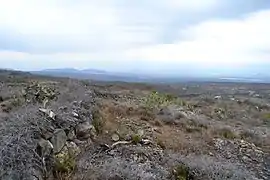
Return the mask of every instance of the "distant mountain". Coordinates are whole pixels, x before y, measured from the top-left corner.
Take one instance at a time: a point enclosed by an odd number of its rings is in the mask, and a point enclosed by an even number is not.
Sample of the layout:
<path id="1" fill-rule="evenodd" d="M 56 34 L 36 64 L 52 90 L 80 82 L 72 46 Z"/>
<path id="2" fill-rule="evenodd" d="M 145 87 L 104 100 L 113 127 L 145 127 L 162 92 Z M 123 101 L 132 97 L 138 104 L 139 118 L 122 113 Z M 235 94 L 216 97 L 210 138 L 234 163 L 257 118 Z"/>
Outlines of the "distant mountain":
<path id="1" fill-rule="evenodd" d="M 217 75 L 210 75 L 206 76 L 194 75 L 193 76 L 189 75 L 185 75 L 184 71 L 180 72 L 183 74 L 177 74 L 170 76 L 163 76 L 159 75 L 159 76 L 130 73 L 110 72 L 102 70 L 92 69 L 86 69 L 80 70 L 72 68 L 64 68 L 62 69 L 47 69 L 39 71 L 31 71 L 32 74 L 45 75 L 49 76 L 62 77 L 67 77 L 79 79 L 88 79 L 106 81 L 113 81 L 136 82 L 144 82 L 163 83 L 167 83 L 190 82 L 235 82 L 240 83 L 238 82 L 253 83 L 270 83 L 270 77 L 262 74 L 254 74 L 249 76 L 237 75 L 233 76 Z"/>
<path id="2" fill-rule="evenodd" d="M 112 81 L 118 81 L 135 82 L 150 81 L 150 78 L 148 78 L 130 73 L 125 73 L 109 72 L 101 70 L 91 69 L 87 69 L 81 70 L 70 68 L 65 68 L 61 69 L 47 69 L 39 71 L 31 71 L 31 73 L 41 75 L 45 75 L 59 77 L 67 77 L 81 79 L 91 79 L 95 80 Z"/>
<path id="3" fill-rule="evenodd" d="M 107 72 L 103 70 L 91 69 L 83 69 L 85 70 L 81 70 L 81 72 L 88 73 L 107 73 Z"/>

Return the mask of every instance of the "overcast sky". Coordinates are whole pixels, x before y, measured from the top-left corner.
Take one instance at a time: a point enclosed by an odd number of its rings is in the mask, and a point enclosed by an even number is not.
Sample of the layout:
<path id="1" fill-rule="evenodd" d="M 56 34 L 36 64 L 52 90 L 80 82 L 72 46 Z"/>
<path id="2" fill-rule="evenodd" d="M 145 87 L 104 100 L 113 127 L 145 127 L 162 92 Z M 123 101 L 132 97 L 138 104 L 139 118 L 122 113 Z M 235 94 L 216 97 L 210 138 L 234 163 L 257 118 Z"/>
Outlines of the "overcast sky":
<path id="1" fill-rule="evenodd" d="M 168 72 L 175 72 L 186 67 L 197 69 L 217 69 L 221 67 L 227 71 L 248 67 L 251 71 L 253 67 L 264 68 L 268 65 L 270 70 L 270 0 L 264 0 L 97 0 L 0 0 L 0 67 L 27 70 L 70 67 L 79 68 L 95 68 L 118 71 L 147 72 L 163 73 Z"/>

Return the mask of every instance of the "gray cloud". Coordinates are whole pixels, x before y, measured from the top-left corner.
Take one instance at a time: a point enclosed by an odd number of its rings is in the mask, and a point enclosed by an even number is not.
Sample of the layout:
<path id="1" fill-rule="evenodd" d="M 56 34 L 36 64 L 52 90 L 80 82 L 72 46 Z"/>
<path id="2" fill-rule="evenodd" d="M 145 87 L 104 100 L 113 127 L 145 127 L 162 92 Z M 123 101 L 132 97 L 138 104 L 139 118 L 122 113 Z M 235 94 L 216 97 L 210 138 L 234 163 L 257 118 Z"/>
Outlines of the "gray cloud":
<path id="1" fill-rule="evenodd" d="M 221 39 L 231 39 L 218 25 L 230 28 L 238 23 L 245 24 L 241 20 L 245 19 L 247 14 L 260 12 L 264 9 L 270 10 L 270 3 L 266 0 L 204 0 L 188 0 L 184 1 L 172 0 L 159 0 L 155 1 L 135 0 L 131 1 L 117 0 L 85 1 L 60 0 L 56 1 L 50 0 L 40 3 L 32 3 L 28 0 L 21 1 L 15 0 L 9 0 L 0 9 L 0 58 L 1 66 L 14 66 L 26 68 L 25 62 L 29 63 L 27 69 L 46 67 L 46 59 L 50 59 L 50 66 L 76 66 L 81 67 L 93 65 L 97 67 L 109 68 L 109 64 L 118 64 L 119 68 L 123 69 L 123 61 L 126 65 L 134 66 L 130 69 L 152 69 L 154 58 L 157 69 L 164 68 L 165 64 L 169 68 L 178 63 L 182 63 L 188 59 L 202 58 L 193 54 L 188 51 L 204 55 L 200 49 L 204 48 L 209 53 L 207 48 L 215 48 L 220 54 L 213 52 L 211 56 L 205 56 L 206 60 L 218 58 L 225 60 L 222 56 L 222 52 L 229 57 L 241 59 L 249 55 L 244 53 L 247 49 L 254 52 L 251 56 L 264 59 L 269 54 L 268 41 L 262 42 L 257 39 L 252 40 L 261 46 L 262 50 L 252 47 L 245 47 L 240 43 L 241 39 L 237 41 L 239 46 L 229 49 L 230 53 L 223 51 L 229 46 L 227 42 L 221 46 L 217 47 L 212 44 L 213 37 L 208 36 L 212 28 L 222 32 L 216 34 Z M 241 33 L 228 31 L 233 36 Z M 206 22 L 214 22 L 207 25 L 201 26 Z M 196 28 L 205 28 L 197 32 Z M 263 50 L 264 54 L 258 53 Z M 197 59 L 195 63 L 201 62 Z M 178 54 L 178 51 L 185 55 Z M 252 32 L 246 34 L 250 36 Z M 240 54 L 245 54 L 239 58 Z"/>

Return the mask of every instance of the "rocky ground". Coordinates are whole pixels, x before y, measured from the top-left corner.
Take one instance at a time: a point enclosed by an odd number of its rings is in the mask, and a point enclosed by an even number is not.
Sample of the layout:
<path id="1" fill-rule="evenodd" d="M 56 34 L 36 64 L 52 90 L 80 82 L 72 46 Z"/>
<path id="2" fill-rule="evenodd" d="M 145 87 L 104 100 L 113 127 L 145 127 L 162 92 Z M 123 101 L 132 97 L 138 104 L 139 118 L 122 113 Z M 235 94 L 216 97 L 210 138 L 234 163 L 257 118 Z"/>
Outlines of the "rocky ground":
<path id="1" fill-rule="evenodd" d="M 162 179 L 189 180 L 228 179 L 260 179 L 265 180 L 270 179 L 270 85 L 263 84 L 195 83 L 160 85 L 121 83 L 90 82 L 61 78 L 40 77 L 18 72 L 0 71 L 0 100 L 0 179 L 7 180 L 13 179 L 40 180 L 46 179 L 79 180 L 87 180 Z"/>

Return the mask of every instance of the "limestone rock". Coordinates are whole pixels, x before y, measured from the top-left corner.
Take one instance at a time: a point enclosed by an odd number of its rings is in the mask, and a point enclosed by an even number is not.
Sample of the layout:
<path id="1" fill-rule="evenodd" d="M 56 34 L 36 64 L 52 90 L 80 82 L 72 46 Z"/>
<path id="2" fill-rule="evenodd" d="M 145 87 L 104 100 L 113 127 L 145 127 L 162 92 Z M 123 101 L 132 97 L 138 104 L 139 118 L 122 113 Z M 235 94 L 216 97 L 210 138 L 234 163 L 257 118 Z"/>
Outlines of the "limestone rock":
<path id="1" fill-rule="evenodd" d="M 112 135 L 112 140 L 115 142 L 119 141 L 120 139 L 119 135 L 115 133 Z"/>
<path id="2" fill-rule="evenodd" d="M 93 125 L 92 125 L 88 122 L 84 122 L 79 124 L 76 126 L 76 135 L 79 140 L 83 139 L 94 138 L 96 135 L 96 131 Z"/>
<path id="3" fill-rule="evenodd" d="M 42 112 L 52 119 L 55 120 L 56 115 L 55 114 L 52 110 L 49 109 L 39 108 L 39 111 Z"/>
<path id="4" fill-rule="evenodd" d="M 78 118 L 79 118 L 79 114 L 75 112 L 72 112 L 73 117 Z"/>
<path id="5" fill-rule="evenodd" d="M 65 144 L 67 140 L 67 137 L 65 131 L 62 129 L 56 129 L 54 133 L 52 139 L 51 137 L 51 141 L 53 145 L 54 149 L 54 153 L 59 153 L 61 151 Z"/>

